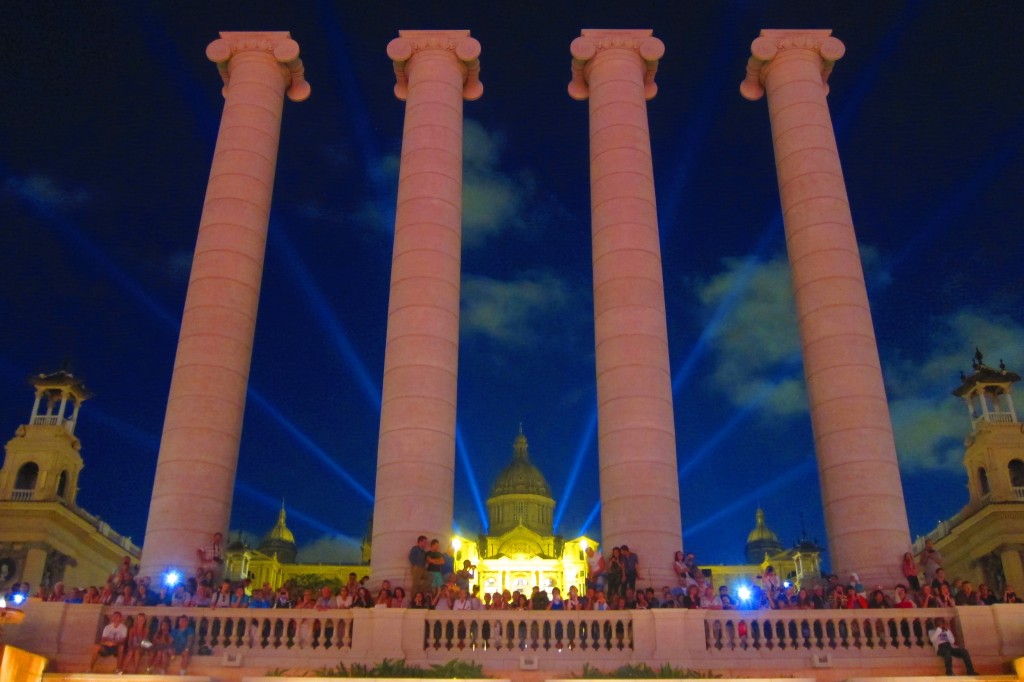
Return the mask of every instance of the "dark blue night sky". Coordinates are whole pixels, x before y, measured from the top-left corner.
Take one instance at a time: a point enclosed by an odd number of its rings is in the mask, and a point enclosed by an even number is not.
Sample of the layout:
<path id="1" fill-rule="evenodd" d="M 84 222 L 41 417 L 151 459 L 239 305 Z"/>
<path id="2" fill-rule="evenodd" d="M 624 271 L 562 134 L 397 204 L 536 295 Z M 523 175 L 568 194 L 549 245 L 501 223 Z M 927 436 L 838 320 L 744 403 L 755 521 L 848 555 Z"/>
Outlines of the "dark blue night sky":
<path id="1" fill-rule="evenodd" d="M 559 533 L 599 532 L 590 249 L 587 106 L 569 99 L 570 43 L 583 27 L 652 28 L 667 46 L 649 108 L 663 250 L 685 541 L 704 563 L 738 562 L 758 503 L 784 543 L 795 543 L 801 532 L 825 541 L 785 254 L 766 105 L 738 95 L 751 42 L 762 27 L 832 28 L 848 49 L 831 77 L 830 102 L 866 272 L 900 457 L 912 535 L 924 534 L 966 502 L 961 443 L 970 426 L 965 407 L 950 394 L 978 345 L 990 361 L 1023 370 L 1020 226 L 1024 225 L 1024 92 L 1019 87 L 1020 7 L 1012 2 L 334 3 L 66 3 L 7 2 L 1 35 L 7 56 L 0 133 L 0 429 L 12 435 L 33 404 L 26 376 L 67 366 L 96 394 L 83 408 L 78 430 L 85 462 L 79 503 L 141 543 L 181 312 L 222 101 L 220 78 L 204 51 L 220 30 L 289 30 L 300 45 L 313 97 L 286 107 L 232 526 L 259 535 L 272 527 L 282 498 L 306 560 L 339 558 L 332 537 L 353 557 L 372 507 L 397 166 L 403 115 L 385 47 L 401 28 L 468 28 L 482 44 L 483 99 L 466 104 L 464 242 L 456 524 L 464 533 L 483 531 L 482 502 L 508 458 L 520 422 L 556 496 Z"/>

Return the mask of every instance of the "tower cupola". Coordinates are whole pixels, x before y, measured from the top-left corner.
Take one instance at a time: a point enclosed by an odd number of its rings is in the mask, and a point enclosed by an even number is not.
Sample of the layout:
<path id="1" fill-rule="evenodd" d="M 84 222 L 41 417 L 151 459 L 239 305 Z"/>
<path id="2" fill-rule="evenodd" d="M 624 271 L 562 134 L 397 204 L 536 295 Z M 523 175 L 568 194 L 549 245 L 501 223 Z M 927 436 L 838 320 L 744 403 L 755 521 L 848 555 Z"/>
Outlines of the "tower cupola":
<path id="1" fill-rule="evenodd" d="M 71 506 L 75 505 L 79 475 L 84 465 L 80 453 L 80 441 L 74 434 L 81 405 L 89 396 L 82 381 L 67 371 L 60 371 L 50 374 L 40 374 L 29 379 L 35 390 L 34 403 L 27 423 L 18 427 L 14 437 L 7 443 L 4 464 L 0 472 L 0 499 L 19 502 L 60 501 Z"/>

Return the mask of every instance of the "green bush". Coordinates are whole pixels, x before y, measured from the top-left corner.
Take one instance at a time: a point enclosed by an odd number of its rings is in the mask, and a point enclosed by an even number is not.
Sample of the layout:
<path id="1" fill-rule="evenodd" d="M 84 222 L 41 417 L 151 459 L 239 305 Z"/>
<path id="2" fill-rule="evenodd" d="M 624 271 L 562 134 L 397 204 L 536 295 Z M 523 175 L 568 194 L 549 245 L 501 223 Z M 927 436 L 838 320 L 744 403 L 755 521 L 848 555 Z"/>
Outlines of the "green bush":
<path id="1" fill-rule="evenodd" d="M 710 671 L 704 671 L 685 668 L 677 668 L 666 663 L 656 670 L 644 663 L 638 664 L 627 664 L 609 672 L 585 664 L 580 677 L 586 679 L 715 679 L 723 677 Z"/>
<path id="2" fill-rule="evenodd" d="M 286 669 L 269 669 L 265 675 L 269 677 L 297 676 L 355 678 L 425 678 L 448 679 L 487 678 L 480 663 L 452 660 L 444 664 L 436 664 L 426 669 L 419 666 L 406 664 L 405 659 L 390 660 L 386 658 L 372 667 L 356 663 L 346 667 L 342 661 L 336 667 L 326 667 L 289 675 Z"/>

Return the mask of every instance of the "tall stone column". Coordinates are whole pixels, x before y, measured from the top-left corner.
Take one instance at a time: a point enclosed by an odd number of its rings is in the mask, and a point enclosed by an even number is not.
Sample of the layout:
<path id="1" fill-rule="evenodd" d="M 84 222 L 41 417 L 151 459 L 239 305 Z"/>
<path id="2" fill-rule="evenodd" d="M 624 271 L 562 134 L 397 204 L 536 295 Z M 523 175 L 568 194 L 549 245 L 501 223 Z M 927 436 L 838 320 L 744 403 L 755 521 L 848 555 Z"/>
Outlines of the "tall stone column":
<path id="1" fill-rule="evenodd" d="M 395 95 L 406 104 L 397 201 L 374 507 L 371 563 L 373 578 L 409 585 L 408 552 L 420 534 L 439 539 L 446 548 L 452 531 L 453 509 L 461 253 L 463 99 L 476 100 L 484 90 L 478 78 L 480 45 L 467 31 L 402 31 L 386 48 L 396 73 Z"/>
<path id="2" fill-rule="evenodd" d="M 671 569 L 672 556 L 682 543 L 677 462 L 662 269 L 646 101 L 657 93 L 654 76 L 665 45 L 648 30 L 585 30 L 571 44 L 573 78 L 568 94 L 576 100 L 589 99 L 592 230 L 599 457 L 603 544 L 606 549 L 624 543 L 640 556 L 641 582 L 662 586 L 675 579 Z"/>
<path id="3" fill-rule="evenodd" d="M 207 56 L 216 63 L 224 82 L 225 102 L 201 219 L 181 325 L 144 544 L 141 573 L 155 578 L 170 568 L 192 572 L 196 564 L 196 549 L 209 543 L 214 532 L 227 534 L 233 493 L 261 281 L 284 97 L 302 102 L 311 90 L 304 78 L 298 45 L 287 32 L 224 32 L 207 49 Z"/>
<path id="4" fill-rule="evenodd" d="M 767 93 L 778 179 L 820 479 L 832 570 L 842 575 L 857 570 L 864 585 L 890 585 L 903 580 L 900 559 L 910 548 L 910 537 L 889 412 L 856 237 L 827 102 L 827 79 L 835 61 L 843 56 L 846 47 L 827 30 L 765 30 L 753 42 L 746 78 L 739 87 L 744 98 L 755 100 Z"/>

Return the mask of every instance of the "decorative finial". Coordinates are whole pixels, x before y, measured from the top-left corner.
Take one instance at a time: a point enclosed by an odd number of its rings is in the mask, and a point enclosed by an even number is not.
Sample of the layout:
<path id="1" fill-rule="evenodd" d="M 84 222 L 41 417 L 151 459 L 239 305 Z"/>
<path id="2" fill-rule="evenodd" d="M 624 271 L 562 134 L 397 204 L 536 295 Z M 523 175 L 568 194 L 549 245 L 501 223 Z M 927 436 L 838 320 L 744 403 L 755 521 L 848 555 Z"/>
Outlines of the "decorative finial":
<path id="1" fill-rule="evenodd" d="M 971 366 L 975 369 L 979 369 L 983 363 L 983 356 L 979 348 L 976 347 L 975 352 L 974 360 Z"/>
<path id="2" fill-rule="evenodd" d="M 518 431 L 519 435 L 523 435 L 523 423 L 521 420 L 519 423 Z"/>
<path id="3" fill-rule="evenodd" d="M 1000 358 L 999 363 L 999 369 L 1005 372 L 1006 371 L 1006 367 L 1004 362 L 1002 358 Z"/>

